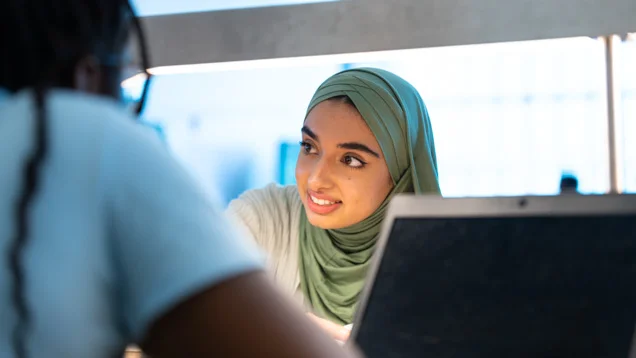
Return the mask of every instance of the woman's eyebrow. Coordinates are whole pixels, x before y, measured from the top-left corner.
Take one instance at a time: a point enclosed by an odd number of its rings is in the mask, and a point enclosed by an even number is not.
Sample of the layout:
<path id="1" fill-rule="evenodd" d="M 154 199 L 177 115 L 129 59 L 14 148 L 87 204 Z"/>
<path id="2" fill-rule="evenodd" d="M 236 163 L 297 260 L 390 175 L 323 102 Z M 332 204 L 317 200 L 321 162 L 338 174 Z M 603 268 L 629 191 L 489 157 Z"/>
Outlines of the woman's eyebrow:
<path id="1" fill-rule="evenodd" d="M 341 143 L 337 145 L 339 146 L 337 147 L 346 149 L 363 151 L 372 155 L 380 159 L 380 155 L 376 152 L 371 149 L 367 146 L 363 144 L 355 142 L 348 142 L 346 143 Z"/>
<path id="2" fill-rule="evenodd" d="M 356 142 L 347 142 L 338 144 L 339 148 L 362 151 L 372 155 L 378 158 L 381 156 L 375 151 L 371 149 L 366 145 Z M 313 139 L 318 142 L 319 142 L 318 136 L 307 126 L 302 126 L 301 132 L 305 134 Z"/>
<path id="3" fill-rule="evenodd" d="M 307 126 L 303 126 L 301 129 L 301 132 L 306 134 L 306 135 L 310 137 L 316 141 L 319 142 L 318 136 L 309 128 Z"/>

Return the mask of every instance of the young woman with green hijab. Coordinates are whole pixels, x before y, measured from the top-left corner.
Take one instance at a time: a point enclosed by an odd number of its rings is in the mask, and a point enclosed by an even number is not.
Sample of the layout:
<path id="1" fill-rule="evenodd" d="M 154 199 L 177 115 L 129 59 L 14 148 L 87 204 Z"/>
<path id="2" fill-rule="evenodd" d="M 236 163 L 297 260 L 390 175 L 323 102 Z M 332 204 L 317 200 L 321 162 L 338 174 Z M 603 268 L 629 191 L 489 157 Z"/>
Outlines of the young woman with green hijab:
<path id="1" fill-rule="evenodd" d="M 228 210 L 269 255 L 269 264 L 274 278 L 284 290 L 300 299 L 312 314 L 342 325 L 351 323 L 389 200 L 397 193 L 440 194 L 432 128 L 426 108 L 417 90 L 405 80 L 394 74 L 380 69 L 359 68 L 341 72 L 327 79 L 318 89 L 310 102 L 302 129 L 302 146 L 297 160 L 296 175 L 297 185 L 281 187 L 273 184 L 261 189 L 249 191 L 230 203 Z"/>

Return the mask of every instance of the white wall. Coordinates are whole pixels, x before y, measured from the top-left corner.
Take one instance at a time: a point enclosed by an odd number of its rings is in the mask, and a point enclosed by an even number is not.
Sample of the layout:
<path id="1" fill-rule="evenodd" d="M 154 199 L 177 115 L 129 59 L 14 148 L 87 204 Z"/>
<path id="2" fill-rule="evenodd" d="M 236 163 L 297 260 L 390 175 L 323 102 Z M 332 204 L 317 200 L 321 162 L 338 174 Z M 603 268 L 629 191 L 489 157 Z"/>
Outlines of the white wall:
<path id="1" fill-rule="evenodd" d="M 155 80 L 151 89 L 146 115 L 147 119 L 161 124 L 166 132 L 169 145 L 176 155 L 192 172 L 209 191 L 219 186 L 223 201 L 236 195 L 236 190 L 262 186 L 277 180 L 278 166 L 278 146 L 282 140 L 299 141 L 305 110 L 313 93 L 322 81 L 340 69 L 339 65 L 326 65 L 321 67 L 306 67 L 265 69 L 158 76 Z"/>
<path id="2" fill-rule="evenodd" d="M 573 173 L 579 178 L 581 191 L 589 193 L 603 193 L 609 189 L 603 48 L 600 42 L 587 38 L 469 46 L 416 50 L 393 57 L 370 55 L 368 62 L 354 65 L 371 65 L 391 70 L 411 81 L 418 88 L 429 108 L 434 128 L 443 193 L 450 196 L 542 194 L 556 194 L 561 173 Z M 219 188 L 224 203 L 244 189 L 258 187 L 277 180 L 279 168 L 279 146 L 282 141 L 297 142 L 306 107 L 314 91 L 322 81 L 341 68 L 339 64 L 307 66 L 159 76 L 151 90 L 147 117 L 162 124 L 173 152 L 209 191 Z M 636 71 L 625 63 L 624 82 L 625 103 L 626 154 L 631 155 L 626 174 L 628 187 L 636 191 L 636 105 Z M 634 62 L 634 45 L 621 45 L 631 57 L 624 57 Z"/>
<path id="3" fill-rule="evenodd" d="M 442 188 L 446 196 L 486 195 L 553 194 L 557 192 L 560 177 L 563 172 L 575 173 L 579 178 L 582 191 L 590 193 L 603 193 L 609 188 L 605 99 L 604 54 L 601 42 L 587 38 L 479 45 L 417 50 L 400 60 L 360 63 L 355 66 L 371 65 L 388 69 L 410 81 L 420 92 L 429 108 L 434 128 Z"/>

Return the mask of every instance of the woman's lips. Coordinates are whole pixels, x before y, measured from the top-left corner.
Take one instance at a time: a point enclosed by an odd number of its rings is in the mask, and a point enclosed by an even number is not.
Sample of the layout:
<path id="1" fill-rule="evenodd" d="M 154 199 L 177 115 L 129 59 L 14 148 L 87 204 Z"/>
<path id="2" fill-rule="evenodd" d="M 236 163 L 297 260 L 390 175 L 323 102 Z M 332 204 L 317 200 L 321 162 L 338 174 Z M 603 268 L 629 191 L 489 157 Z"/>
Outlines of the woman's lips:
<path id="1" fill-rule="evenodd" d="M 326 215 L 338 209 L 343 203 L 329 196 L 310 191 L 308 190 L 306 200 L 308 208 L 313 212 L 320 215 Z"/>

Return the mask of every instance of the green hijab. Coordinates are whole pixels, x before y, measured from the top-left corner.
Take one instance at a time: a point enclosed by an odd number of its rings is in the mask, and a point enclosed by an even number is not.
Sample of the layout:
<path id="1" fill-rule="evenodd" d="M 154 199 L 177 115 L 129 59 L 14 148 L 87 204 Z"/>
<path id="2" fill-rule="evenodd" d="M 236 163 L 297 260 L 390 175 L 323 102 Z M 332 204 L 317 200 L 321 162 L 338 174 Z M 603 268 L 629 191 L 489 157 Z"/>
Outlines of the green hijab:
<path id="1" fill-rule="evenodd" d="M 322 83 L 311 100 L 307 114 L 318 104 L 333 97 L 345 95 L 351 99 L 379 143 L 394 184 L 392 191 L 376 211 L 363 221 L 345 228 L 334 230 L 325 230 L 312 225 L 308 222 L 304 207 L 301 212 L 299 245 L 300 249 L 300 280 L 305 299 L 311 306 L 315 314 L 341 324 L 351 323 L 356 305 L 360 295 L 388 203 L 393 195 L 400 193 L 440 194 L 432 129 L 426 107 L 416 89 L 405 80 L 390 72 L 371 68 L 358 68 L 337 73 Z"/>

